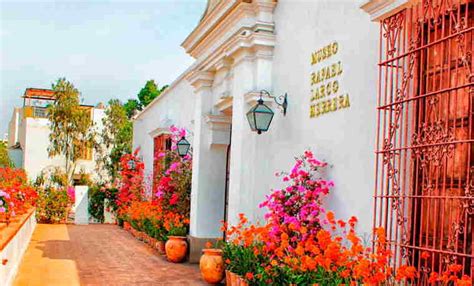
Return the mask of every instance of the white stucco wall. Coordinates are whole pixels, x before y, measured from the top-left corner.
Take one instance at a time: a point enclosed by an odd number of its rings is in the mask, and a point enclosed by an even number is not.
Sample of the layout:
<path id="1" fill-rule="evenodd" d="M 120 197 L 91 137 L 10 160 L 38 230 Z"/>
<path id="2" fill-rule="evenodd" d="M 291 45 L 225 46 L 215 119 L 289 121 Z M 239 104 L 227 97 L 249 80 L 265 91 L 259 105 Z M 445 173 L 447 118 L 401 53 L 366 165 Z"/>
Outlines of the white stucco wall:
<path id="1" fill-rule="evenodd" d="M 36 221 L 35 212 L 33 212 L 10 241 L 5 246 L 0 252 L 0 261 L 6 259 L 7 261 L 5 265 L 1 265 L 0 270 L 0 279 L 1 283 L 0 285 L 5 286 L 13 285 L 13 283 L 24 254 L 30 242 L 31 238 L 36 226 Z"/>
<path id="2" fill-rule="evenodd" d="M 21 108 L 14 108 L 11 119 L 10 118 L 8 133 L 8 145 L 6 146 L 10 147 L 16 144 L 19 140 L 19 129 L 18 131 L 21 110 L 19 109 Z"/>
<path id="3" fill-rule="evenodd" d="M 286 118 L 279 112 L 275 112 L 275 116 L 269 132 L 263 135 L 251 134 L 257 138 L 255 150 L 256 164 L 255 172 L 250 179 L 254 182 L 254 187 L 245 191 L 253 199 L 252 204 L 255 209 L 258 202 L 262 201 L 270 189 L 278 186 L 280 180 L 273 176 L 276 171 L 289 170 L 294 162 L 294 155 L 302 154 L 306 148 L 311 149 L 319 158 L 328 162 L 327 177 L 334 180 L 336 186 L 327 200 L 327 208 L 335 210 L 337 215 L 344 218 L 354 215 L 360 218 L 360 231 L 370 231 L 372 224 L 372 200 L 374 184 L 374 150 L 376 119 L 376 90 L 379 28 L 377 24 L 371 22 L 368 15 L 358 8 L 354 1 L 340 1 L 328 0 L 308 1 L 280 0 L 276 8 L 274 16 L 277 42 L 274 52 L 272 81 L 274 94 L 279 95 L 288 92 L 289 107 Z M 310 119 L 309 111 L 311 94 L 310 74 L 320 68 L 341 60 L 343 67 L 343 74 L 338 77 L 340 87 L 338 94 L 349 93 L 351 107 Z M 337 54 L 315 66 L 311 66 L 311 53 L 335 41 L 340 45 Z M 263 213 L 260 209 L 257 218 Z"/>
<path id="4" fill-rule="evenodd" d="M 225 161 L 219 155 L 226 144 L 215 145 L 210 125 L 198 119 L 207 114 L 219 116 L 218 102 L 222 96 L 232 96 L 232 111 L 228 113 L 232 121 L 232 143 L 230 172 L 228 216 L 230 223 L 235 223 L 239 213 L 244 213 L 253 221 L 262 219 L 265 211 L 258 208 L 259 204 L 272 189 L 282 186 L 280 179 L 274 176 L 276 171 L 289 171 L 294 162 L 294 156 L 302 154 L 304 150 L 311 149 L 319 159 L 327 161 L 330 165 L 324 176 L 333 180 L 336 186 L 325 202 L 327 209 L 334 210 L 339 218 L 346 219 L 354 214 L 360 219 L 359 232 L 370 232 L 372 225 L 372 200 L 374 185 L 374 151 L 376 116 L 376 90 L 379 28 L 359 7 L 362 1 L 338 0 L 299 1 L 295 0 L 279 0 L 272 16 L 275 26 L 275 47 L 271 56 L 273 36 L 254 35 L 262 40 L 257 43 L 228 41 L 235 46 L 219 49 L 236 27 L 225 26 L 227 30 L 220 31 L 221 38 L 206 46 L 209 50 L 198 54 L 195 65 L 189 69 L 189 81 L 196 87 L 194 91 L 188 83 L 181 79 L 140 115 L 134 123 L 134 148 L 140 147 L 148 175 L 153 169 L 153 136 L 159 128 L 172 124 L 194 129 L 195 137 L 193 144 L 195 158 L 193 168 L 202 168 L 193 172 L 193 186 L 190 235 L 197 237 L 220 237 L 219 222 L 223 216 L 223 208 L 215 205 L 222 200 L 225 187 Z M 310 119 L 311 92 L 311 73 L 340 61 L 344 72 L 337 77 L 339 88 L 337 95 L 349 94 L 351 107 Z M 264 88 L 277 96 L 287 92 L 289 104 L 287 116 L 283 116 L 274 104 L 268 103 L 276 113 L 268 133 L 258 135 L 250 130 L 245 114 L 253 105 L 248 103 L 248 96 Z M 311 54 L 329 44 L 338 42 L 338 53 L 316 65 L 311 65 Z M 260 21 L 271 21 L 270 11 L 267 6 L 259 12 Z M 252 27 L 244 27 L 247 31 L 237 35 L 241 38 L 253 33 Z M 258 4 L 247 4 L 246 10 L 257 9 Z M 243 24 L 258 25 L 262 22 L 247 20 Z M 216 55 L 222 57 L 215 63 L 210 63 Z M 254 45 L 250 49 L 238 45 Z M 196 113 L 194 127 L 190 123 Z M 212 170 L 217 167 L 223 172 Z"/>
<path id="5" fill-rule="evenodd" d="M 171 125 L 184 128 L 192 132 L 193 128 L 193 123 L 195 96 L 192 88 L 184 78 L 180 78 L 175 82 L 143 111 L 137 117 L 134 121 L 133 136 L 133 150 L 140 148 L 140 154 L 145 164 L 145 177 L 147 178 L 153 174 L 153 161 L 154 157 L 153 150 L 153 138 L 161 133 L 166 132 Z M 189 142 L 192 142 L 192 133 L 188 137 Z"/>

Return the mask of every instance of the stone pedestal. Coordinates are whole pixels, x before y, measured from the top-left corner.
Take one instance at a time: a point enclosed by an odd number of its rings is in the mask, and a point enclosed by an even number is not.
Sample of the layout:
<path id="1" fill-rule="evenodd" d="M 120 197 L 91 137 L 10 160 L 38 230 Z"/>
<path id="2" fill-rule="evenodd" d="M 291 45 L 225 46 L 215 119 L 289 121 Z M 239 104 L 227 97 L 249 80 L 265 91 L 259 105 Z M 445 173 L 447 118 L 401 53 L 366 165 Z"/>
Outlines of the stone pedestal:
<path id="1" fill-rule="evenodd" d="M 77 224 L 85 224 L 83 225 L 89 224 L 88 198 L 88 186 L 75 186 L 75 203 L 74 207 L 75 211 L 75 216 L 74 223 Z"/>

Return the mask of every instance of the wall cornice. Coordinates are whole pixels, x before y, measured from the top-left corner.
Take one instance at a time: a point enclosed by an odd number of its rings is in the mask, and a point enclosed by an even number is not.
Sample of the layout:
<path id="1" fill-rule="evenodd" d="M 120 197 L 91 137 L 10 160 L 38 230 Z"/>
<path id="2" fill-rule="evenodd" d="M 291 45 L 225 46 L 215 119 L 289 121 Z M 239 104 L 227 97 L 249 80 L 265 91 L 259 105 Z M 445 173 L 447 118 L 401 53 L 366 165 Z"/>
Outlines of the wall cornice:
<path id="1" fill-rule="evenodd" d="M 188 36 L 181 45 L 186 51 L 188 53 L 193 56 L 192 53 L 193 48 L 209 34 L 211 30 L 217 26 L 222 19 L 230 13 L 236 6 L 240 4 L 241 0 L 226 0 L 219 3 L 200 21 L 196 27 Z"/>
<path id="2" fill-rule="evenodd" d="M 360 8 L 370 15 L 372 21 L 379 21 L 390 16 L 395 14 L 403 9 L 416 0 L 367 0 Z"/>
<path id="3" fill-rule="evenodd" d="M 252 29 L 254 33 L 264 32 L 273 33 L 274 28 L 273 17 L 273 11 L 276 5 L 276 0 L 256 0 L 252 1 L 248 0 L 229 0 L 220 2 L 188 37 L 182 44 L 188 54 L 199 60 L 206 57 L 205 54 L 208 54 L 226 42 L 241 30 Z"/>
<path id="4" fill-rule="evenodd" d="M 204 88 L 211 88 L 214 78 L 214 73 L 212 72 L 204 71 L 200 70 L 196 70 L 192 72 L 186 77 L 187 81 L 194 87 L 196 92 L 201 89 Z"/>

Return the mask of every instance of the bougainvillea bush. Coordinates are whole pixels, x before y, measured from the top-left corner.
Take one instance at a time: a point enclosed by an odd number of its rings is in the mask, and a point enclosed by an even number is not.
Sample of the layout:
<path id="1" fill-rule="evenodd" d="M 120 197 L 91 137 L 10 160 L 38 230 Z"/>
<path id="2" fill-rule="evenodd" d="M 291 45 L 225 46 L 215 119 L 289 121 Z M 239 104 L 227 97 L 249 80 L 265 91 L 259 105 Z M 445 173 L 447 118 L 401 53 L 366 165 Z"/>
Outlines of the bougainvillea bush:
<path id="1" fill-rule="evenodd" d="M 119 190 L 117 201 L 120 218 L 130 223 L 134 229 L 145 232 L 150 236 L 159 240 L 166 240 L 168 236 L 183 236 L 187 234 L 189 227 L 190 203 L 191 181 L 192 171 L 191 173 L 192 162 L 191 155 L 180 157 L 177 152 L 176 144 L 179 139 L 186 135 L 186 131 L 172 126 L 170 130 L 172 142 L 172 149 L 157 155 L 156 159 L 163 160 L 165 164 L 161 173 L 155 178 L 157 183 L 150 201 L 145 194 L 146 187 L 143 178 L 143 164 L 137 157 L 137 150 L 134 154 L 122 156 L 121 165 L 122 170 L 121 173 L 122 178 Z M 135 161 L 134 168 L 129 167 L 134 164 L 129 164 L 130 160 Z"/>
<path id="2" fill-rule="evenodd" d="M 133 154 L 126 154 L 121 157 L 120 162 L 120 175 L 121 179 L 119 185 L 117 198 L 115 201 L 118 209 L 118 213 L 119 217 L 124 216 L 127 212 L 128 207 L 135 201 L 142 201 L 144 192 L 144 188 L 143 184 L 144 178 L 144 164 L 138 156 L 139 149 L 136 149 Z"/>
<path id="3" fill-rule="evenodd" d="M 352 216 L 349 220 L 337 220 L 333 212 L 324 210 L 322 204 L 324 196 L 328 194 L 334 183 L 322 179 L 318 172 L 327 165 L 317 160 L 311 152 L 307 151 L 304 155 L 296 159 L 296 163 L 289 174 L 283 173 L 283 180 L 288 187 L 273 191 L 261 205 L 267 209 L 266 221 L 261 225 L 249 224 L 242 213 L 238 225 L 229 227 L 225 225 L 222 229 L 226 231 L 227 243 L 223 246 L 225 263 L 227 269 L 245 278 L 250 285 L 323 285 L 327 286 L 352 285 L 411 285 L 418 277 L 418 273 L 414 266 L 403 265 L 395 270 L 390 267 L 388 261 L 392 254 L 388 246 L 384 228 L 374 229 L 374 241 L 373 248 L 363 245 L 361 237 L 356 234 L 357 218 Z M 431 283 L 448 283 L 442 285 L 471 285 L 470 278 L 459 273 L 461 268 L 453 265 L 442 275 L 432 274 Z"/>
<path id="4" fill-rule="evenodd" d="M 171 229 L 171 235 L 185 235 L 187 231 L 187 225 L 189 224 L 190 212 L 191 178 L 192 180 L 192 155 L 188 153 L 185 157 L 178 156 L 176 144 L 181 138 L 186 136 L 186 130 L 172 126 L 170 128 L 172 143 L 171 149 L 158 155 L 159 159 L 166 161 L 165 168 L 156 178 L 158 182 L 154 199 L 153 199 L 170 218 L 166 221 Z"/>
<path id="5" fill-rule="evenodd" d="M 37 194 L 36 190 L 28 183 L 25 171 L 21 169 L 16 169 L 5 167 L 0 169 L 0 213 L 8 214 L 10 216 L 14 216 L 25 212 L 36 204 Z"/>

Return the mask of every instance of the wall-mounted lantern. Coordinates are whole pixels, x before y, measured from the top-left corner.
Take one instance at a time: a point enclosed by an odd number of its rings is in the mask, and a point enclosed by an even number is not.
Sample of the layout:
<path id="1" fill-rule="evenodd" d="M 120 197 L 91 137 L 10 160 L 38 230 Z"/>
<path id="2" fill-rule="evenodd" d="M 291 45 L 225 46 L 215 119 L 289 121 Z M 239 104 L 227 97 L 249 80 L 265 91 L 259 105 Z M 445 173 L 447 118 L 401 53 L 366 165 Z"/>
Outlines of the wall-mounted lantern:
<path id="1" fill-rule="evenodd" d="M 247 118 L 249 122 L 251 130 L 255 131 L 259 134 L 268 131 L 270 125 L 273 117 L 274 113 L 268 106 L 264 104 L 263 97 L 265 95 L 273 99 L 281 108 L 285 117 L 288 104 L 287 98 L 287 94 L 278 97 L 272 96 L 267 90 L 261 90 L 260 93 L 260 97 L 258 100 L 256 105 L 250 109 L 247 113 Z"/>
<path id="2" fill-rule="evenodd" d="M 129 170 L 135 170 L 136 165 L 134 160 L 132 159 L 127 162 L 127 166 Z"/>
<path id="3" fill-rule="evenodd" d="M 177 142 L 177 148 L 178 154 L 182 157 L 186 156 L 187 155 L 190 148 L 190 143 L 186 140 L 184 136 Z"/>

